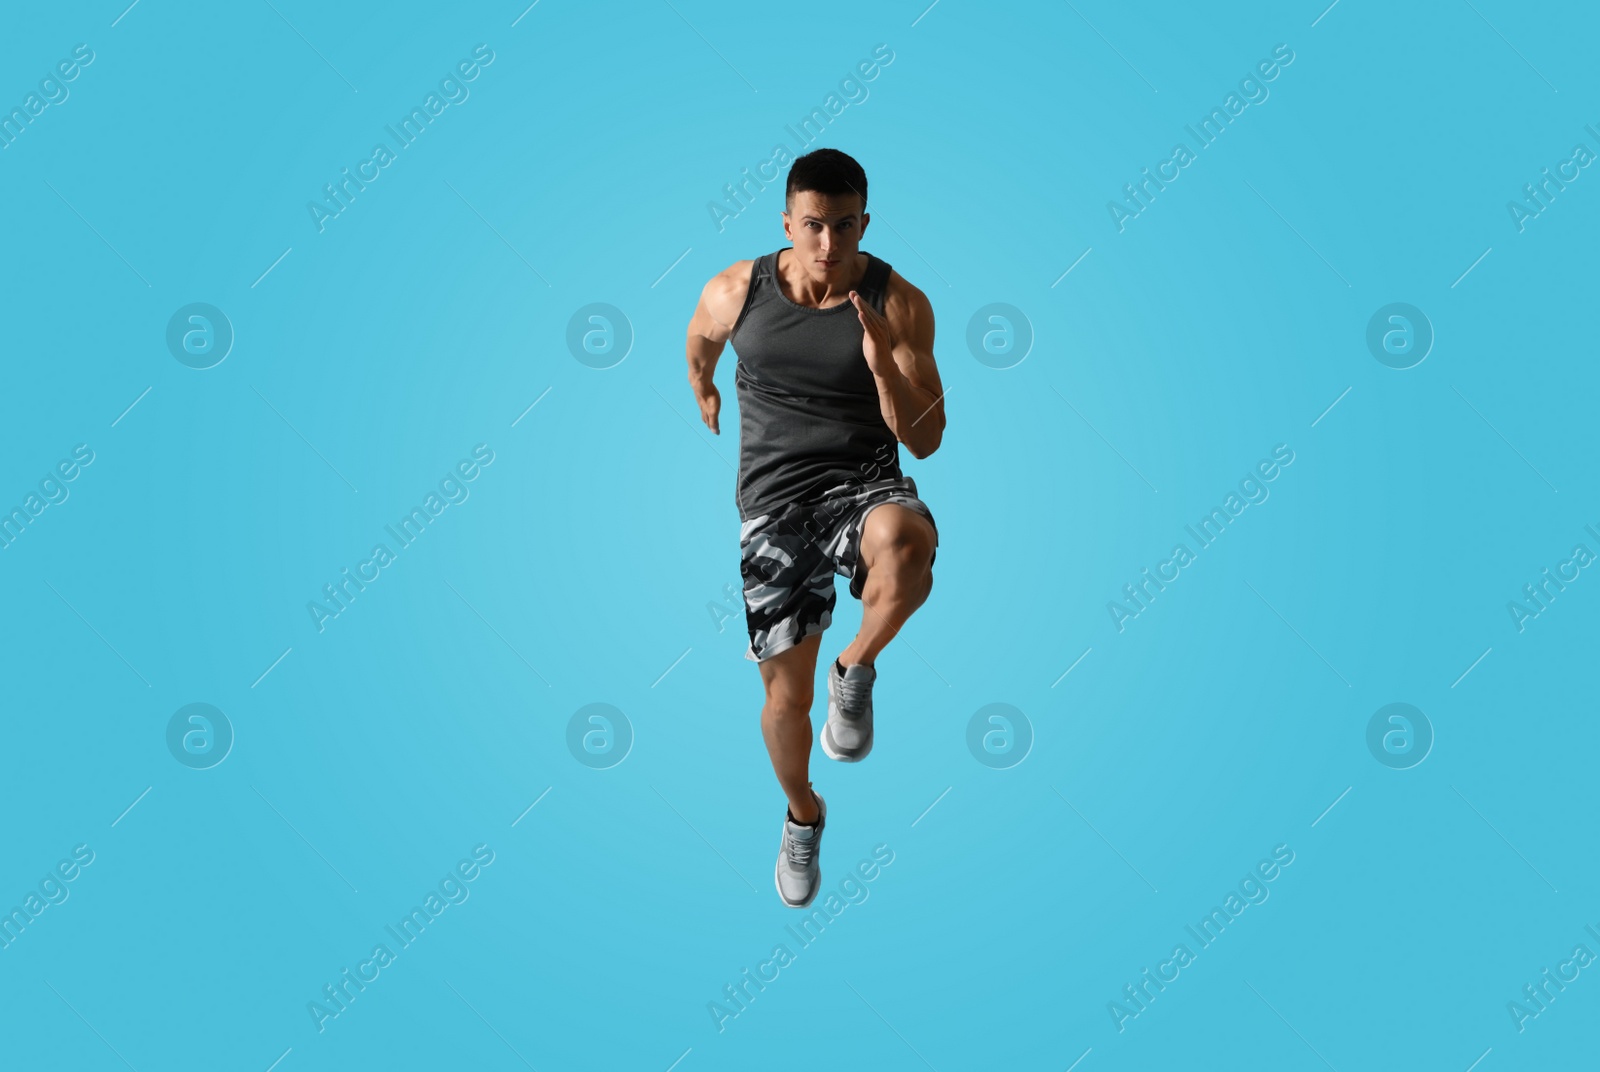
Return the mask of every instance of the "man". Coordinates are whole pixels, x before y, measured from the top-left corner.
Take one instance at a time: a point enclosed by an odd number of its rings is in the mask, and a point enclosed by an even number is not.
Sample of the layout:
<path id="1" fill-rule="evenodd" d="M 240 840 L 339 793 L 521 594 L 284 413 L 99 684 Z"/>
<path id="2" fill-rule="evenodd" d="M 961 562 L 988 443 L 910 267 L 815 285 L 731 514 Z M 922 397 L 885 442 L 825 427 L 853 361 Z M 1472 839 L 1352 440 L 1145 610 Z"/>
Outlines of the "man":
<path id="1" fill-rule="evenodd" d="M 932 514 L 899 466 L 898 443 L 921 460 L 939 448 L 945 424 L 942 388 L 933 355 L 934 317 L 927 298 L 883 261 L 857 248 L 868 224 L 866 176 L 856 160 L 834 149 L 820 149 L 795 159 L 788 176 L 782 228 L 794 248 L 735 263 L 706 283 L 687 331 L 689 377 L 705 424 L 719 435 L 720 394 L 712 379 L 725 342 L 732 341 L 738 355 L 735 382 L 740 414 L 740 465 L 736 483 L 744 599 L 750 643 L 745 657 L 757 662 L 766 691 L 761 727 L 774 771 L 789 801 L 774 878 L 781 899 L 791 907 L 807 907 L 820 887 L 819 849 L 827 807 L 808 779 L 814 675 L 822 632 L 831 624 L 835 573 L 851 579 L 850 594 L 864 603 L 862 628 L 828 669 L 828 716 L 819 736 L 823 752 L 837 761 L 858 762 L 872 749 L 874 660 L 930 592 L 938 537 Z"/>

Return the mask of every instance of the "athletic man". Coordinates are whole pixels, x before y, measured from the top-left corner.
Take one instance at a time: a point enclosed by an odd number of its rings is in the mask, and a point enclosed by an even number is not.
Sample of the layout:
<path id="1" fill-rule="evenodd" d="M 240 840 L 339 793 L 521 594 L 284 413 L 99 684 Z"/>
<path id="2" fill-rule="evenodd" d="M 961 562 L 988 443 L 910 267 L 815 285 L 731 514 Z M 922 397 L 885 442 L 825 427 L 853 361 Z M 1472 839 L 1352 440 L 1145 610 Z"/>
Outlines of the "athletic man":
<path id="1" fill-rule="evenodd" d="M 774 770 L 788 801 L 774 883 L 785 905 L 805 908 L 820 888 L 819 848 L 827 809 L 808 779 L 814 675 L 821 636 L 832 620 L 835 573 L 850 579 L 850 594 L 864 603 L 862 629 L 830 665 L 828 716 L 819 736 L 823 752 L 837 761 L 858 762 L 872 749 L 874 660 L 930 592 L 938 538 L 933 516 L 899 466 L 898 443 L 921 460 L 939 448 L 945 425 L 944 395 L 933 357 L 934 317 L 927 298 L 883 261 L 857 248 L 868 224 L 866 177 L 857 161 L 835 149 L 820 149 L 795 159 L 788 174 L 783 229 L 793 247 L 734 264 L 707 282 L 687 330 L 689 377 L 705 424 L 718 435 L 721 399 L 712 377 L 725 343 L 731 340 L 738 355 L 735 382 L 740 414 L 740 463 L 736 486 L 744 599 L 750 643 L 746 658 L 757 662 L 766 690 L 761 727 Z"/>

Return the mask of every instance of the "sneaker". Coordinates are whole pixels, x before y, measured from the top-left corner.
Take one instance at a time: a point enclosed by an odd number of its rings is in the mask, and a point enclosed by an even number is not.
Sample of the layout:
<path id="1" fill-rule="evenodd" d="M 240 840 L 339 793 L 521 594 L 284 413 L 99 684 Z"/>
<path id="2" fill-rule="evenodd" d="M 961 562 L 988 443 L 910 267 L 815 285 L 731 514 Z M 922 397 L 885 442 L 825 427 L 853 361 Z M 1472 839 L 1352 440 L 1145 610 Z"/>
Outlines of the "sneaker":
<path id="1" fill-rule="evenodd" d="M 856 762 L 866 757 L 873 745 L 873 712 L 871 691 L 876 675 L 874 666 L 859 664 L 846 667 L 842 676 L 835 665 L 830 665 L 828 677 L 829 698 L 828 716 L 819 736 L 822 751 L 831 759 L 844 762 Z"/>
<path id="2" fill-rule="evenodd" d="M 781 899 L 789 907 L 802 908 L 811 904 L 821 886 L 819 854 L 821 838 L 826 818 L 826 805 L 822 797 L 813 790 L 820 814 L 815 825 L 805 825 L 795 822 L 787 810 L 774 877 L 776 887 Z"/>

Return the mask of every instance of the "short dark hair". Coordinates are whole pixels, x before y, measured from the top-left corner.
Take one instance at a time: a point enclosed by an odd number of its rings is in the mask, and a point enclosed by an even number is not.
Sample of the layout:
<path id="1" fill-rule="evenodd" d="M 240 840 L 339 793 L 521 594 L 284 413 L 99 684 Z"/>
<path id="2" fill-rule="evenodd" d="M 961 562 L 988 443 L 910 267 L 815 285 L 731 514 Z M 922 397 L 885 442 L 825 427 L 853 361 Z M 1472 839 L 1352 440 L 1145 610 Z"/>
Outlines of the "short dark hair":
<path id="1" fill-rule="evenodd" d="M 841 151 L 830 148 L 820 148 L 795 159 L 789 170 L 786 188 L 786 210 L 792 206 L 795 193 L 806 191 L 832 196 L 859 194 L 862 204 L 861 211 L 865 213 L 867 198 L 867 179 L 861 165 L 854 159 Z"/>

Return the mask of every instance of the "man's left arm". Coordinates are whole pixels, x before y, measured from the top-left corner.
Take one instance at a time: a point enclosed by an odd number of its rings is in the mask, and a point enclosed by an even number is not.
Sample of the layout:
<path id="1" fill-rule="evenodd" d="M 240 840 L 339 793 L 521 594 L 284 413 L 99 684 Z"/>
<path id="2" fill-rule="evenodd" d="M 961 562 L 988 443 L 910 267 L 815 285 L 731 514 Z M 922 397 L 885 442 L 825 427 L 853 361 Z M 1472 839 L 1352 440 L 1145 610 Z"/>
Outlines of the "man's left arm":
<path id="1" fill-rule="evenodd" d="M 885 302 L 886 317 L 880 315 L 862 300 L 856 304 L 865 311 L 867 332 L 881 353 L 887 341 L 892 362 L 870 361 L 885 422 L 914 457 L 921 459 L 938 450 L 945 426 L 944 393 L 933 354 L 935 323 L 931 304 L 920 290 L 898 278 L 899 287 L 891 287 Z"/>

